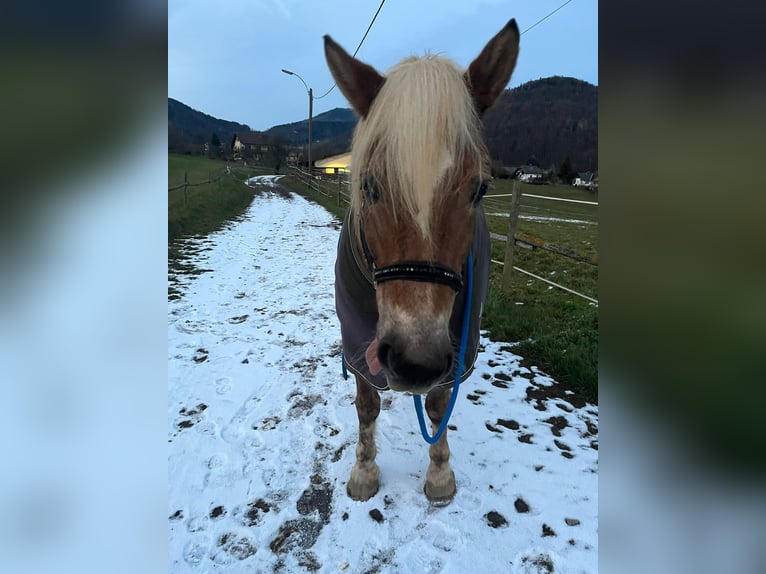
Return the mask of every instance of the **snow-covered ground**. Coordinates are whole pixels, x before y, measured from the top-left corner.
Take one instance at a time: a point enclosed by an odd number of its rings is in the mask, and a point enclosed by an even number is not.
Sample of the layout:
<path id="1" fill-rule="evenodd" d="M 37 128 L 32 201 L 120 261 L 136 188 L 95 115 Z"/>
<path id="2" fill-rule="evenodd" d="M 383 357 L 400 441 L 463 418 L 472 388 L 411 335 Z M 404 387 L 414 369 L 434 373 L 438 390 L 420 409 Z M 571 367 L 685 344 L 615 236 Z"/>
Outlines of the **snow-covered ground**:
<path id="1" fill-rule="evenodd" d="M 210 237 L 186 241 L 189 260 L 202 273 L 175 277 L 180 296 L 169 302 L 168 340 L 169 572 L 390 572 L 589 573 L 597 571 L 598 407 L 581 403 L 533 366 L 527 366 L 508 344 L 484 339 L 474 375 L 461 387 L 448 438 L 459 492 L 447 507 L 430 506 L 423 492 L 429 447 L 420 436 L 411 397 L 385 392 L 377 429 L 381 483 L 380 492 L 367 502 L 353 502 L 344 491 L 354 458 L 357 430 L 353 381 L 341 377 L 339 326 L 334 312 L 333 267 L 340 223 L 324 209 L 299 197 L 282 194 L 275 176 L 251 179 L 250 184 L 261 190 L 244 215 Z"/>

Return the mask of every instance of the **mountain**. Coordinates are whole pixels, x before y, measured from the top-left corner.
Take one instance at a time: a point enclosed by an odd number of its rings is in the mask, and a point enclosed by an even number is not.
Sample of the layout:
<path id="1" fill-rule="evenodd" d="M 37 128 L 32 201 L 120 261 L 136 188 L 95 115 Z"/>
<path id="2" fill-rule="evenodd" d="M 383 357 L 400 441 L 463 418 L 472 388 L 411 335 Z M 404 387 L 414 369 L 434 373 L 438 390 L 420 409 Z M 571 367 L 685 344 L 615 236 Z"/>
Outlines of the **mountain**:
<path id="1" fill-rule="evenodd" d="M 494 106 L 487 111 L 483 119 L 485 137 L 494 165 L 519 166 L 533 159 L 543 168 L 554 166 L 557 170 L 568 157 L 575 171 L 597 171 L 598 164 L 598 87 L 575 78 L 556 76 L 532 81 L 503 92 Z M 209 142 L 214 132 L 226 146 L 232 141 L 233 133 L 251 130 L 248 126 L 211 117 L 175 100 L 168 98 L 169 148 L 174 151 L 190 150 L 198 152 L 204 142 Z M 356 115 L 348 108 L 336 108 L 313 117 L 312 157 L 320 158 L 348 151 L 356 121 Z M 308 120 L 270 127 L 265 133 L 286 144 L 304 145 L 308 138 Z"/>
<path id="2" fill-rule="evenodd" d="M 319 158 L 344 152 L 350 149 L 351 137 L 356 124 L 357 118 L 351 109 L 343 108 L 336 108 L 312 117 L 312 135 L 313 147 L 312 154 L 315 158 Z M 308 139 L 308 119 L 303 121 L 275 126 L 265 131 L 269 135 L 279 138 L 283 141 L 295 145 L 301 145 L 306 143 Z"/>
<path id="3" fill-rule="evenodd" d="M 247 125 L 216 118 L 192 108 L 172 98 L 168 98 L 168 138 L 169 150 L 178 152 L 193 151 L 199 153 L 204 143 L 211 141 L 212 134 L 216 134 L 221 142 L 227 145 L 231 143 L 234 134 L 238 132 L 246 132 L 251 130 Z"/>
<path id="4" fill-rule="evenodd" d="M 567 77 L 556 76 L 532 81 L 503 92 L 494 106 L 487 111 L 483 119 L 486 142 L 494 163 L 509 166 L 521 166 L 533 158 L 543 169 L 554 165 L 557 170 L 568 156 L 575 171 L 595 171 L 598 167 L 598 116 L 597 111 L 598 87 L 581 80 Z M 350 109 L 337 108 L 313 118 L 314 159 L 348 151 L 357 118 Z M 297 145 L 304 144 L 308 138 L 308 120 L 273 127 L 265 132 Z"/>
<path id="5" fill-rule="evenodd" d="M 505 165 L 520 166 L 533 156 L 543 169 L 555 165 L 557 169 L 568 156 L 575 171 L 595 171 L 598 167 L 598 87 L 574 78 L 556 76 L 529 82 L 510 90 L 506 90 L 484 116 L 484 129 L 487 145 L 493 160 Z"/>

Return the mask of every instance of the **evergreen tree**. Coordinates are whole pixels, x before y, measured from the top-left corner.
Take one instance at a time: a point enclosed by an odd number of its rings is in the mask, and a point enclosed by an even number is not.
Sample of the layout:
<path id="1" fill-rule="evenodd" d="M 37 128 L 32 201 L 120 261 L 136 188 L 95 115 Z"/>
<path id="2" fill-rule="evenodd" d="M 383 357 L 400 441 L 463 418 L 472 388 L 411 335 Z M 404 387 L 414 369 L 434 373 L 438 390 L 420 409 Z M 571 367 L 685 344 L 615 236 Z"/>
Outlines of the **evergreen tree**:
<path id="1" fill-rule="evenodd" d="M 575 172 L 570 159 L 567 155 L 559 170 L 558 175 L 562 182 L 567 184 L 571 184 L 573 179 L 576 177 L 577 173 Z"/>

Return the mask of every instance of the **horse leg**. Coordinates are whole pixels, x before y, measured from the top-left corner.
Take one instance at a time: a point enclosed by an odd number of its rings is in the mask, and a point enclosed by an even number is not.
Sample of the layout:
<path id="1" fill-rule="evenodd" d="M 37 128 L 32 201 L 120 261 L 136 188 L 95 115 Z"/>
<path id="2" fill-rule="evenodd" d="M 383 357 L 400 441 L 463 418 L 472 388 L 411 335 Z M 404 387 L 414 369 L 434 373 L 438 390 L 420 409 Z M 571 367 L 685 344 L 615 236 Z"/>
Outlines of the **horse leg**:
<path id="1" fill-rule="evenodd" d="M 380 398 L 377 390 L 360 378 L 356 377 L 357 394 L 355 402 L 359 423 L 359 438 L 356 450 L 356 461 L 351 473 L 347 488 L 348 495 L 353 499 L 359 501 L 367 500 L 377 493 L 379 486 L 379 470 L 375 460 L 376 453 L 375 434 L 376 420 L 380 411 Z"/>
<path id="2" fill-rule="evenodd" d="M 443 503 L 448 502 L 453 498 L 456 492 L 456 484 L 454 474 L 449 465 L 450 452 L 447 440 L 447 430 L 446 428 L 438 441 L 429 447 L 430 462 L 427 473 L 425 487 L 425 494 L 430 501 Z M 428 393 L 425 401 L 426 411 L 432 424 L 432 432 L 436 433 L 441 423 L 450 399 L 450 388 L 445 389 L 434 389 Z"/>

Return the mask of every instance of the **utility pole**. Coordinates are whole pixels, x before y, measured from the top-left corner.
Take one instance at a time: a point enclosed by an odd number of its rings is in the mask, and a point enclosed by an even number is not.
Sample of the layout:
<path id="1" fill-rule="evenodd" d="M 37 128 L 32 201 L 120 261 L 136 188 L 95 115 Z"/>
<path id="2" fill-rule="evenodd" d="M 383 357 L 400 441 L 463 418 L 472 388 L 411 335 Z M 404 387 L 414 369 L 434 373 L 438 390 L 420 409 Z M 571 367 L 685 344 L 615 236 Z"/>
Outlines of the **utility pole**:
<path id="1" fill-rule="evenodd" d="M 311 88 L 308 89 L 309 103 L 309 119 L 308 152 L 308 169 L 310 175 L 312 172 L 312 127 L 313 105 L 313 92 Z"/>
<path id="2" fill-rule="evenodd" d="M 308 171 L 311 175 L 312 167 L 312 142 L 313 136 L 312 132 L 313 108 L 313 90 L 309 88 L 301 76 L 296 73 L 286 69 L 281 69 L 282 72 L 288 75 L 294 75 L 302 82 L 307 91 L 309 100 L 309 124 L 308 147 Z"/>

